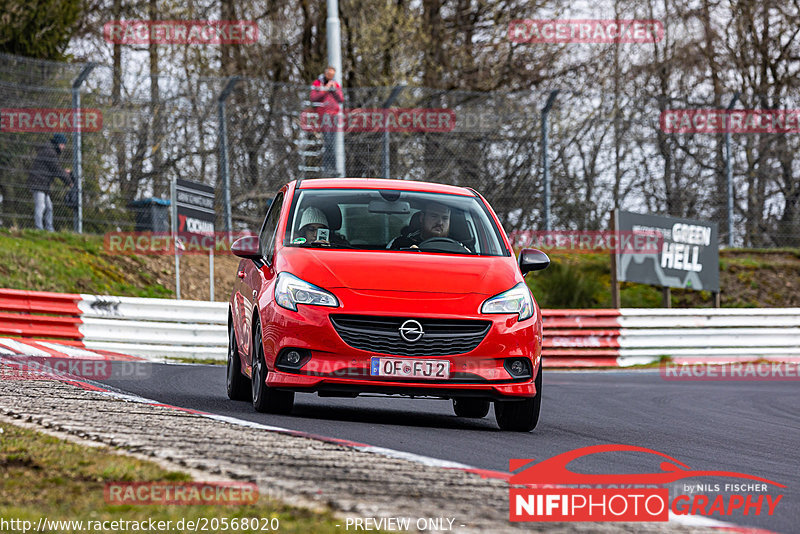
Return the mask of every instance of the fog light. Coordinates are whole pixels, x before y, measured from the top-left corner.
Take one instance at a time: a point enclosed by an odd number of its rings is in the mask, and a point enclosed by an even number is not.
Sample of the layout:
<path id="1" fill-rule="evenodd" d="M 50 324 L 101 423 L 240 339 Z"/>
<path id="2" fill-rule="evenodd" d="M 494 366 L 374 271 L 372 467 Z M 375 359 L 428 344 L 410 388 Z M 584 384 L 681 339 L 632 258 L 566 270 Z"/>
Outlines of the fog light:
<path id="1" fill-rule="evenodd" d="M 287 347 L 280 352 L 277 357 L 275 363 L 276 369 L 286 372 L 294 372 L 304 367 L 311 359 L 311 354 L 308 350 L 297 348 Z"/>
<path id="2" fill-rule="evenodd" d="M 531 363 L 527 358 L 510 358 L 505 360 L 504 365 L 505 368 L 512 377 L 517 378 L 526 378 L 532 376 Z"/>

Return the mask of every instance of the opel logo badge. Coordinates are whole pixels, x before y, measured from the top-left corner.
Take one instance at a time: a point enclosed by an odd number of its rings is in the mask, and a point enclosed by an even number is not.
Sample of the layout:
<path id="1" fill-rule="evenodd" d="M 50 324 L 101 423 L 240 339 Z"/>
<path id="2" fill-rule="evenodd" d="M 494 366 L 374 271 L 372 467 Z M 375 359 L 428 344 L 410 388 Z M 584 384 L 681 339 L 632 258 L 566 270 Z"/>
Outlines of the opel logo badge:
<path id="1" fill-rule="evenodd" d="M 399 331 L 402 338 L 408 342 L 417 342 L 424 334 L 422 326 L 417 320 L 407 320 L 400 326 Z"/>

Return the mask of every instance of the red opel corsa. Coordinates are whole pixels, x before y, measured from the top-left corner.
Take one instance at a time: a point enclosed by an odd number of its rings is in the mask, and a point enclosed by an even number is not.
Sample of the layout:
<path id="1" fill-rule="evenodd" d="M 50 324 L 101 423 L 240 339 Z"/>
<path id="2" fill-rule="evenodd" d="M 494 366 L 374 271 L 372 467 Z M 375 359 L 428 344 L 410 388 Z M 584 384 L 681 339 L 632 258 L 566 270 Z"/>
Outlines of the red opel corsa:
<path id="1" fill-rule="evenodd" d="M 506 430 L 529 431 L 536 427 L 541 407 L 542 381 L 541 359 L 542 321 L 539 309 L 523 278 L 528 271 L 543 269 L 550 263 L 544 252 L 524 248 L 517 260 L 495 213 L 481 195 L 469 188 L 401 180 L 371 179 L 318 179 L 292 182 L 284 186 L 270 205 L 259 235 L 235 241 L 231 251 L 241 258 L 230 304 L 227 389 L 230 399 L 251 400 L 257 412 L 290 413 L 296 392 L 315 392 L 321 396 L 355 397 L 362 393 L 393 394 L 451 399 L 456 416 L 484 418 L 493 400 L 499 427 Z"/>

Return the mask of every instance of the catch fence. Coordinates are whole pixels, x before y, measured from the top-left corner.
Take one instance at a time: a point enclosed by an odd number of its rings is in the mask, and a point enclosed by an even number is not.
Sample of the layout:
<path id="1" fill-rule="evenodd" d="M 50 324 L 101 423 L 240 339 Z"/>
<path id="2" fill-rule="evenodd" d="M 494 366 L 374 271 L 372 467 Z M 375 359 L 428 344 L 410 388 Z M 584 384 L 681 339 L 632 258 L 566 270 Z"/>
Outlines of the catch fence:
<path id="1" fill-rule="evenodd" d="M 0 54 L 0 223 L 5 227 L 33 227 L 34 207 L 29 177 L 34 161 L 56 132 L 65 133 L 67 144 L 56 163 L 81 178 L 81 214 L 67 202 L 69 187 L 56 180 L 51 189 L 55 229 L 100 233 L 146 229 L 145 213 L 167 211 L 156 199 L 168 199 L 172 179 L 192 180 L 216 186 L 217 229 L 226 229 L 226 207 L 230 208 L 233 230 L 257 230 L 271 198 L 286 181 L 336 175 L 424 180 L 473 187 L 487 197 L 508 231 L 554 229 L 595 230 L 608 228 L 611 208 L 717 221 L 722 245 L 729 243 L 728 218 L 730 197 L 733 217 L 732 244 L 747 247 L 800 246 L 800 180 L 798 135 L 791 131 L 725 133 L 670 133 L 663 120 L 668 109 L 718 109 L 720 104 L 706 95 L 680 95 L 668 98 L 659 95 L 537 90 L 510 92 L 475 92 L 412 87 L 344 88 L 340 113 L 314 103 L 312 86 L 249 78 L 154 76 L 132 72 L 116 73 L 111 66 L 49 62 Z M 739 95 L 737 106 L 743 109 L 759 108 L 759 95 Z M 79 129 L 71 111 L 79 97 L 82 120 Z"/>

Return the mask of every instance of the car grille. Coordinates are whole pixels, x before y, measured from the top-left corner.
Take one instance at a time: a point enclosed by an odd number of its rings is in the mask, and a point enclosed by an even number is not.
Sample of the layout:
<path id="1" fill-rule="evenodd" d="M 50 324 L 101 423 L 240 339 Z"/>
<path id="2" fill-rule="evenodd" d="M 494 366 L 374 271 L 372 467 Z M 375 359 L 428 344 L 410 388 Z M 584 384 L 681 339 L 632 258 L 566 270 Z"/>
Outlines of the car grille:
<path id="1" fill-rule="evenodd" d="M 417 341 L 409 342 L 402 338 L 399 329 L 408 318 L 348 315 L 330 315 L 334 327 L 345 343 L 355 348 L 376 353 L 407 356 L 442 356 L 466 353 L 474 350 L 487 334 L 491 326 L 491 321 L 438 319 L 414 319 L 422 325 L 424 335 Z"/>

